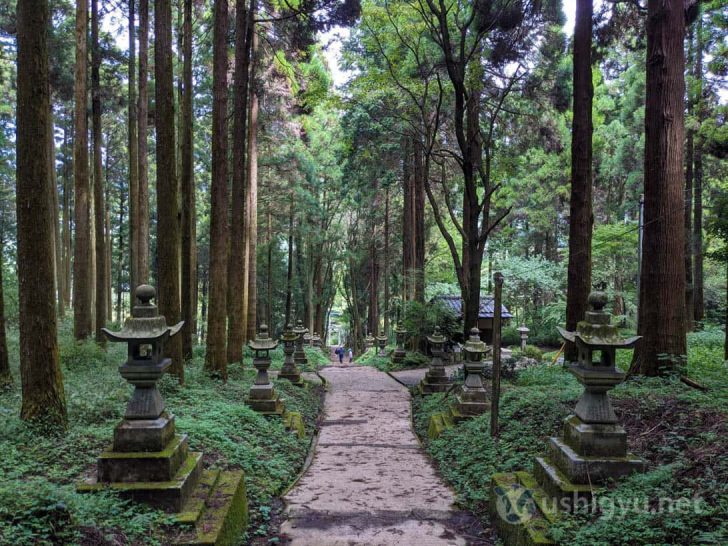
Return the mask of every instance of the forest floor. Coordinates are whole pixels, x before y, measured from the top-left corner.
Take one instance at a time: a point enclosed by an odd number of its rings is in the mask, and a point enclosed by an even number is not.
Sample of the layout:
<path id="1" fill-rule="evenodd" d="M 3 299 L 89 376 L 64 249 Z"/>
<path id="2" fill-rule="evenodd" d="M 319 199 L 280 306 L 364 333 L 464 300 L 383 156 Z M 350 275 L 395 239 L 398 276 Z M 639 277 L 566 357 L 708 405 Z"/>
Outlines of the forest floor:
<path id="1" fill-rule="evenodd" d="M 21 397 L 17 357 L 18 351 L 17 333 L 11 329 L 8 336 L 14 385 L 0 392 L 0 544 L 23 544 L 142 545 L 167 544 L 176 531 L 168 515 L 143 505 L 123 500 L 116 493 L 77 494 L 74 485 L 95 469 L 97 455 L 111 443 L 114 427 L 121 419 L 132 388 L 118 374 L 118 367 L 126 358 L 126 346 L 110 343 L 105 350 L 90 342 L 78 344 L 72 340 L 69 323 L 63 322 L 60 334 L 60 352 L 69 419 L 69 430 L 63 435 L 50 435 L 18 419 Z M 312 383 L 305 389 L 294 387 L 286 381 L 274 381 L 289 410 L 302 412 L 307 437 L 299 438 L 286 429 L 280 420 L 268 419 L 245 407 L 244 400 L 255 376 L 246 350 L 245 365 L 230 365 L 227 384 L 209 378 L 203 370 L 204 347 L 196 347 L 194 358 L 185 365 L 186 383 L 181 387 L 172 376 L 164 376 L 159 385 L 168 410 L 175 414 L 177 430 L 188 435 L 191 449 L 204 452 L 204 466 L 244 470 L 251 521 L 243 544 L 267 544 L 277 533 L 276 514 L 282 507 L 280 496 L 295 480 L 308 455 L 323 400 L 323 387 Z M 315 378 L 311 371 L 330 360 L 317 349 L 307 349 L 309 360 L 307 378 Z M 273 353 L 273 370 L 282 367 L 283 353 L 279 349 Z"/>
<path id="2" fill-rule="evenodd" d="M 299 482 L 285 497 L 287 520 L 281 528 L 282 539 L 294 545 L 377 544 L 381 545 L 412 544 L 443 545 L 486 544 L 479 536 L 481 530 L 476 518 L 467 512 L 454 508 L 455 494 L 441 480 L 423 450 L 412 428 L 409 391 L 386 374 L 368 366 L 340 365 L 337 360 L 321 372 L 328 384 L 321 430 L 311 465 Z"/>

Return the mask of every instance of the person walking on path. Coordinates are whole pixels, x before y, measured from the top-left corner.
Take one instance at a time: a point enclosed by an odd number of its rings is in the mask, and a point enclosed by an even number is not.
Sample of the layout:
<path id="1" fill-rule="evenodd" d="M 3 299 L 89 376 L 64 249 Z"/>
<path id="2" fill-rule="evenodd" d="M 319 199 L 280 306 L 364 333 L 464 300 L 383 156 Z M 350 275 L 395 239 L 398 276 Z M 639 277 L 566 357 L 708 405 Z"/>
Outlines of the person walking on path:
<path id="1" fill-rule="evenodd" d="M 350 364 L 353 363 L 353 352 L 352 348 L 349 348 L 348 353 L 348 361 Z"/>
<path id="2" fill-rule="evenodd" d="M 336 353 L 338 356 L 340 365 L 341 364 L 343 364 L 344 350 L 342 346 L 341 346 L 337 348 Z"/>

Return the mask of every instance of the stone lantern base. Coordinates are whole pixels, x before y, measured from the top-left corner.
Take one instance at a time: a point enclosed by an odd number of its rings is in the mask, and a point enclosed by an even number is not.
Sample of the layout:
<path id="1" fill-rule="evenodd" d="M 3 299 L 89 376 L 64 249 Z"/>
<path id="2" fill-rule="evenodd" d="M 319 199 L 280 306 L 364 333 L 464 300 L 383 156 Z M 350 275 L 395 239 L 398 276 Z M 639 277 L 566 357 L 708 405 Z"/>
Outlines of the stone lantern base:
<path id="1" fill-rule="evenodd" d="M 391 358 L 392 362 L 395 363 L 399 363 L 403 362 L 406 356 L 406 352 L 403 348 L 399 347 L 397 347 L 393 352 Z"/>
<path id="2" fill-rule="evenodd" d="M 165 412 L 154 420 L 124 420 L 115 428 L 113 444 L 98 456 L 96 476 L 76 486 L 79 492 L 114 490 L 124 496 L 176 514 L 177 523 L 191 526 L 175 533 L 186 538 L 182 541 L 198 544 L 234 544 L 239 534 L 247 524 L 247 502 L 242 471 L 204 470 L 202 463 L 203 453 L 189 450 L 187 435 L 175 433 L 174 416 Z"/>
<path id="3" fill-rule="evenodd" d="M 280 379 L 284 379 L 290 381 L 294 385 L 298 387 L 304 387 L 305 383 L 302 378 L 300 373 L 297 369 L 295 370 L 287 370 L 284 368 L 279 372 L 277 377 Z"/>
<path id="4" fill-rule="evenodd" d="M 452 381 L 448 375 L 444 367 L 430 367 L 419 385 L 419 391 L 422 395 L 426 395 L 445 392 L 450 389 L 452 385 Z"/>
<path id="5" fill-rule="evenodd" d="M 486 412 L 490 409 L 490 404 L 487 400 L 487 396 L 484 389 L 469 389 L 467 385 L 463 385 L 460 392 L 456 397 L 456 405 L 458 410 L 462 415 L 469 416 L 476 416 Z"/>
<path id="6" fill-rule="evenodd" d="M 249 395 L 245 402 L 250 408 L 259 413 L 266 415 L 275 415 L 282 416 L 285 410 L 284 403 L 280 396 L 275 390 L 272 383 L 261 385 L 253 385 L 250 390 Z"/>

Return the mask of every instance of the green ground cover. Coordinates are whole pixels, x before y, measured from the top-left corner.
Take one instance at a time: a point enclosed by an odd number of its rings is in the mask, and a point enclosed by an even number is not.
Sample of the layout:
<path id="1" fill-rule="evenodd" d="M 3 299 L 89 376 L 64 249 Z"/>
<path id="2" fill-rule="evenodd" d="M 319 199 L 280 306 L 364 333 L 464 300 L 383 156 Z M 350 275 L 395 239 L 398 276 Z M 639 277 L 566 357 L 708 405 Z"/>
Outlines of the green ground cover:
<path id="1" fill-rule="evenodd" d="M 728 407 L 728 365 L 723 361 L 722 332 L 715 329 L 689 335 L 689 357 L 683 371 L 709 389 L 706 393 L 683 385 L 677 376 L 665 378 L 633 378 L 612 391 L 615 407 L 628 432 L 630 450 L 648 460 L 649 465 L 647 473 L 635 475 L 608 486 L 598 496 L 600 509 L 565 518 L 551 531 L 561 544 L 576 545 L 695 544 L 728 544 L 728 419 L 725 412 Z M 481 517 L 485 526 L 489 525 L 487 507 L 490 477 L 493 473 L 531 469 L 534 457 L 545 454 L 547 437 L 558 434 L 563 420 L 573 409 L 582 389 L 577 381 L 560 366 L 543 365 L 521 370 L 514 380 L 504 382 L 501 400 L 501 436 L 495 443 L 489 435 L 489 414 L 482 415 L 445 432 L 438 440 L 427 440 L 427 427 L 430 415 L 443 409 L 449 401 L 437 394 L 426 398 L 415 397 L 413 404 L 415 427 L 443 476 L 456 489 L 461 504 Z M 690 499 L 689 507 L 681 511 L 657 510 L 660 499 Z M 629 354 L 623 354 L 620 360 L 622 367 L 628 364 Z"/>
<path id="2" fill-rule="evenodd" d="M 69 430 L 62 436 L 46 436 L 19 420 L 20 391 L 17 361 L 18 347 L 17 334 L 9 331 L 9 339 L 14 385 L 0 393 L 0 544 L 159 544 L 170 521 L 167 515 L 144 506 L 124 501 L 112 492 L 82 495 L 75 492 L 74 484 L 94 468 L 97 456 L 111 441 L 113 428 L 121 418 L 131 390 L 116 369 L 126 359 L 126 348 L 120 344 L 110 344 L 106 352 L 91 342 L 78 345 L 72 341 L 67 325 L 63 326 L 60 349 L 69 417 Z M 244 543 L 269 533 L 269 524 L 277 503 L 276 498 L 296 477 L 307 455 L 315 420 L 321 408 L 321 388 L 298 389 L 283 381 L 275 383 L 289 410 L 300 411 L 305 421 L 307 436 L 301 440 L 285 429 L 281 421 L 260 416 L 242 403 L 255 376 L 247 357 L 244 366 L 230 365 L 227 385 L 211 379 L 202 371 L 204 348 L 198 347 L 194 358 L 186 367 L 186 384 L 180 387 L 174 378 L 165 375 L 160 384 L 169 411 L 176 415 L 177 430 L 188 434 L 191 449 L 204 451 L 206 466 L 244 470 L 251 520 Z"/>
<path id="3" fill-rule="evenodd" d="M 391 361 L 391 356 L 382 357 L 378 356 L 379 351 L 375 348 L 371 348 L 355 359 L 355 363 L 374 367 L 379 370 L 385 372 L 389 372 L 415 368 L 420 368 L 428 366 L 429 362 L 428 358 L 420 353 L 416 352 L 407 352 L 403 362 L 395 363 Z M 393 346 L 386 349 L 387 355 L 390 355 L 394 348 Z"/>

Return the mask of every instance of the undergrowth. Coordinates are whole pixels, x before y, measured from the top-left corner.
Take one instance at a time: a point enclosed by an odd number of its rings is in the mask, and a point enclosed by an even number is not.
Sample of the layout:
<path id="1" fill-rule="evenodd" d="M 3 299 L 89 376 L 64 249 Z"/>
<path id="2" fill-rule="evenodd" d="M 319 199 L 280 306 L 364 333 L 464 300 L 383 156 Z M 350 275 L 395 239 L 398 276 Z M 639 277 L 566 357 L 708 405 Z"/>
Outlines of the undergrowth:
<path id="1" fill-rule="evenodd" d="M 418 352 L 407 352 L 402 362 L 396 363 L 392 361 L 391 354 L 395 348 L 389 346 L 385 351 L 388 356 L 379 356 L 379 352 L 378 348 L 371 348 L 366 351 L 356 359 L 356 363 L 362 365 L 371 366 L 383 372 L 390 372 L 408 369 L 428 367 L 430 359 L 424 355 Z"/>
<path id="2" fill-rule="evenodd" d="M 19 419 L 20 395 L 17 361 L 17 333 L 8 332 L 14 385 L 0 393 L 0 544 L 161 544 L 170 516 L 142 505 L 125 501 L 112 492 L 81 495 L 75 492 L 75 484 L 95 469 L 96 457 L 111 442 L 114 427 L 121 419 L 132 388 L 120 377 L 117 367 L 126 359 L 126 348 L 121 344 L 110 344 L 105 352 L 92 342 L 76 344 L 62 327 L 60 350 L 70 429 L 63 435 L 45 436 Z M 289 410 L 302 412 L 308 435 L 302 440 L 286 430 L 280 420 L 263 418 L 243 404 L 255 374 L 247 357 L 244 365 L 230 365 L 227 385 L 209 378 L 203 370 L 204 348 L 197 347 L 193 360 L 186 365 L 186 384 L 180 387 L 173 376 L 165 376 L 159 384 L 168 410 L 176 415 L 177 432 L 188 434 L 191 449 L 204 451 L 206 466 L 244 470 L 251 518 L 249 535 L 267 534 L 270 508 L 275 498 L 294 480 L 306 457 L 315 421 L 321 407 L 321 390 L 316 387 L 301 389 L 281 380 L 275 383 Z M 315 355 L 308 354 L 312 368 L 320 362 Z"/>
<path id="3" fill-rule="evenodd" d="M 629 450 L 648 460 L 648 472 L 636 474 L 605 487 L 598 495 L 598 509 L 563 518 L 552 530 L 559 543 L 573 545 L 728 544 L 728 428 L 725 412 L 728 400 L 728 369 L 722 357 L 722 331 L 708 330 L 689 335 L 688 375 L 710 389 L 705 392 L 685 386 L 677 376 L 662 378 L 631 378 L 612 391 L 615 408 L 629 435 Z M 415 427 L 443 476 L 455 489 L 461 504 L 482 518 L 484 525 L 489 525 L 487 508 L 490 480 L 493 473 L 532 469 L 535 456 L 546 454 L 546 437 L 559 434 L 563 419 L 572 412 L 582 388 L 563 367 L 543 364 L 519 371 L 515 379 L 503 383 L 500 417 L 500 436 L 496 443 L 489 435 L 489 412 L 445 431 L 438 440 L 427 441 L 427 427 L 430 415 L 443 410 L 452 400 L 439 395 L 413 399 Z M 676 501 L 681 498 L 689 499 L 682 512 L 665 499 Z M 628 368 L 631 355 L 624 351 L 619 358 L 622 369 Z M 661 498 L 668 510 L 657 510 Z"/>

